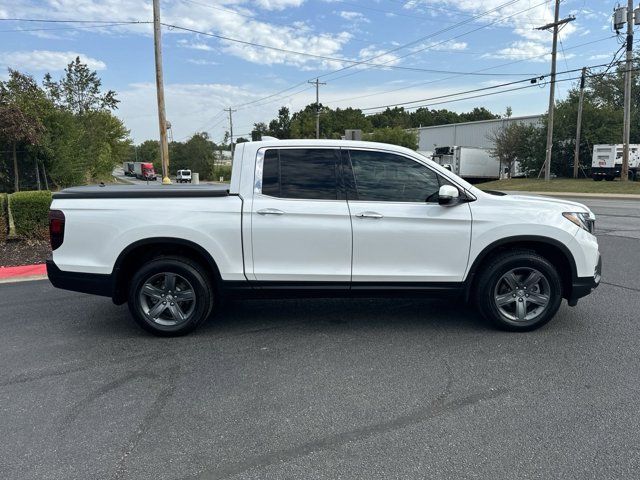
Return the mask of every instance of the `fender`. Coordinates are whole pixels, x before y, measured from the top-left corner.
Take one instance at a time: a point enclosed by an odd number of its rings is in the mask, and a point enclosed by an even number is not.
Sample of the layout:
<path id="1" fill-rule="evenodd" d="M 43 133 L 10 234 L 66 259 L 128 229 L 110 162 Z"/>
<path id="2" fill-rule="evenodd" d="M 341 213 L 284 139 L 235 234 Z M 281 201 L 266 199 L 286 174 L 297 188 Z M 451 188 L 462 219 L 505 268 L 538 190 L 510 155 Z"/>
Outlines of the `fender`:
<path id="1" fill-rule="evenodd" d="M 495 241 L 484 248 L 477 256 L 470 267 L 465 281 L 466 285 L 465 298 L 469 298 L 470 292 L 474 277 L 478 268 L 491 252 L 505 245 L 521 243 L 536 244 L 544 244 L 552 246 L 561 251 L 571 267 L 571 282 L 575 281 L 577 277 L 577 268 L 574 257 L 568 248 L 561 242 L 552 238 L 543 236 L 527 235 L 520 235 L 503 238 Z"/>
<path id="2" fill-rule="evenodd" d="M 112 296 L 114 303 L 118 304 L 123 303 L 126 299 L 122 298 L 123 293 L 119 289 L 120 282 L 119 277 L 124 269 L 124 259 L 134 250 L 145 245 L 154 245 L 159 244 L 172 245 L 189 248 L 197 252 L 203 258 L 207 261 L 207 266 L 214 275 L 216 282 L 220 281 L 220 275 L 218 267 L 215 261 L 208 251 L 198 244 L 189 240 L 173 237 L 151 237 L 139 240 L 129 245 L 120 253 L 115 262 L 111 275 L 113 290 Z"/>

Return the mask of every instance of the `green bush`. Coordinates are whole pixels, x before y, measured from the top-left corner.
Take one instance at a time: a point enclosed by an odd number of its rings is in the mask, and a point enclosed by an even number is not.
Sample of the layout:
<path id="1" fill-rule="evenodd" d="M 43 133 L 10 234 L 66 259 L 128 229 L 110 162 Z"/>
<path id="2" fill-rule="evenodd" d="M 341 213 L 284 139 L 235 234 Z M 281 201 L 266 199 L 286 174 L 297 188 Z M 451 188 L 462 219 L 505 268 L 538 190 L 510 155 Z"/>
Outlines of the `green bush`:
<path id="1" fill-rule="evenodd" d="M 17 236 L 31 238 L 47 238 L 48 234 L 48 215 L 52 197 L 50 191 L 27 191 L 14 193 L 9 196 L 9 206 L 13 219 Z"/>
<path id="2" fill-rule="evenodd" d="M 8 233 L 8 225 L 7 204 L 7 194 L 3 193 L 0 193 L 0 242 L 5 241 Z"/>

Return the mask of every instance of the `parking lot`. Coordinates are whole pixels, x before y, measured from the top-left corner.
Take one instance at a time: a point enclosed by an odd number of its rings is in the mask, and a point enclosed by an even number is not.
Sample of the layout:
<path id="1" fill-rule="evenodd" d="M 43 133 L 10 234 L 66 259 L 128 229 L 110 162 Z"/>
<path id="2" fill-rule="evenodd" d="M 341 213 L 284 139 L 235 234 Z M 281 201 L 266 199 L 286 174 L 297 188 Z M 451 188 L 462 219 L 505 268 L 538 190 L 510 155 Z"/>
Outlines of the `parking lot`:
<path id="1" fill-rule="evenodd" d="M 188 337 L 157 339 L 141 331 L 131 320 L 126 306 L 114 306 L 110 300 L 54 289 L 45 281 L 0 285 L 0 409 L 0 477 L 15 479 L 116 479 L 453 478 L 636 478 L 640 467 L 640 201 L 579 200 L 594 208 L 604 262 L 603 285 L 572 309 L 564 303 L 556 319 L 540 330 L 525 334 L 504 333 L 487 327 L 472 309 L 452 302 L 411 299 L 374 300 L 254 300 L 229 304 L 225 312 Z"/>

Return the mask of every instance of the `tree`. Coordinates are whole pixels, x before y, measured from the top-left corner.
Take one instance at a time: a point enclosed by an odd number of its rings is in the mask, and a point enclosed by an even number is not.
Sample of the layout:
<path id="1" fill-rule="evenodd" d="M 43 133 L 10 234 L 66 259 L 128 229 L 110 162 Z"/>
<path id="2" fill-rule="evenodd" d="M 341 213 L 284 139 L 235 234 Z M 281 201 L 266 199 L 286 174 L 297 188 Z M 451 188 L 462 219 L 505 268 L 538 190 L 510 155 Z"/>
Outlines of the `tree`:
<path id="1" fill-rule="evenodd" d="M 109 90 L 103 94 L 101 90 L 101 80 L 95 71 L 91 71 L 87 65 L 81 62 L 79 56 L 65 67 L 65 75 L 58 81 L 53 81 L 49 72 L 45 75 L 43 84 L 50 97 L 56 105 L 69 110 L 77 114 L 83 114 L 89 111 L 108 110 L 116 109 L 119 102 L 114 91 Z"/>
<path id="2" fill-rule="evenodd" d="M 236 139 L 236 144 L 248 142 L 251 140 L 247 140 L 249 139 L 242 137 L 240 137 Z"/>
<path id="3" fill-rule="evenodd" d="M 499 118 L 499 115 L 495 115 L 484 107 L 475 107 L 471 112 L 459 114 L 460 121 L 465 122 L 488 120 L 495 119 Z"/>
<path id="4" fill-rule="evenodd" d="M 489 139 L 493 142 L 494 146 L 490 151 L 491 155 L 499 159 L 501 167 L 501 173 L 506 167 L 509 179 L 514 171 L 514 162 L 519 162 L 521 169 L 526 173 L 534 172 L 539 169 L 544 159 L 544 152 L 545 148 L 543 140 L 545 130 L 541 126 L 531 125 L 526 125 L 518 122 L 509 124 L 506 127 L 500 128 L 489 134 Z"/>
<path id="5" fill-rule="evenodd" d="M 287 139 L 291 138 L 291 119 L 289 109 L 284 106 L 279 109 L 278 113 L 278 117 L 270 122 L 268 129 L 269 135 L 273 136 L 279 139 Z"/>
<path id="6" fill-rule="evenodd" d="M 172 142 L 170 146 L 171 150 L 170 156 L 172 160 L 171 165 L 172 172 L 182 169 L 189 169 L 200 174 L 200 178 L 205 180 L 214 178 L 215 158 L 215 144 L 209 138 L 207 132 L 201 132 L 193 135 L 190 139 L 183 143 L 179 142 Z"/>
<path id="7" fill-rule="evenodd" d="M 403 146 L 417 151 L 418 146 L 417 133 L 414 131 L 408 131 L 398 127 L 391 128 L 389 127 L 377 129 L 371 133 L 363 136 L 363 140 L 368 141 L 387 143 Z"/>
<path id="8" fill-rule="evenodd" d="M 43 129 L 42 123 L 38 119 L 28 116 L 17 104 L 0 104 L 0 138 L 12 145 L 12 153 L 14 177 L 14 191 L 19 191 L 19 171 L 17 153 L 17 144 L 23 142 L 34 144 L 38 143 L 42 137 Z"/>
<path id="9" fill-rule="evenodd" d="M 263 137 L 261 136 L 268 135 L 269 133 L 269 129 L 265 123 L 263 122 L 257 122 L 259 123 L 254 123 L 254 127 L 252 131 L 252 140 L 257 141 Z"/>
<path id="10" fill-rule="evenodd" d="M 17 153 L 18 144 L 22 143 L 36 145 L 42 141 L 45 132 L 45 128 L 42 122 L 42 118 L 50 107 L 43 93 L 31 76 L 25 75 L 15 70 L 9 69 L 9 79 L 0 83 L 0 139 L 11 146 L 13 166 L 14 191 L 19 191 L 19 167 Z"/>

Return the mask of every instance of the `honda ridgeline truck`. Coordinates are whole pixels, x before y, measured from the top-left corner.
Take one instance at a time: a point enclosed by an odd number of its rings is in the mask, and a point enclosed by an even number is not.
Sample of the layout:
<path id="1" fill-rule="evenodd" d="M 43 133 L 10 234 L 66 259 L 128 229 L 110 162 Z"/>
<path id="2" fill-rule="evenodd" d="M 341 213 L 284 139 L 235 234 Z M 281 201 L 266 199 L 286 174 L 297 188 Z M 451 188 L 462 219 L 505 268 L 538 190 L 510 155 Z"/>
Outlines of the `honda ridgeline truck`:
<path id="1" fill-rule="evenodd" d="M 601 260 L 594 230 L 595 216 L 582 204 L 552 199 L 484 192 L 412 150 L 392 145 L 367 142 L 322 140 L 270 141 L 242 143 L 236 146 L 230 185 L 117 186 L 73 187 L 54 194 L 50 216 L 52 256 L 47 263 L 48 276 L 55 287 L 111 297 L 116 304 L 126 303 L 138 325 L 157 335 L 180 335 L 196 329 L 229 296 L 366 296 L 373 297 L 407 295 L 461 298 L 474 303 L 482 315 L 504 329 L 524 331 L 540 327 L 555 315 L 564 297 L 572 307 L 600 283 Z"/>

